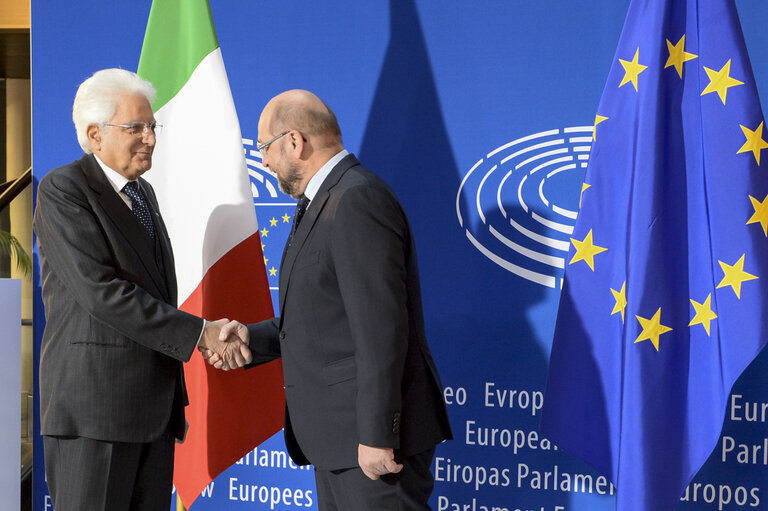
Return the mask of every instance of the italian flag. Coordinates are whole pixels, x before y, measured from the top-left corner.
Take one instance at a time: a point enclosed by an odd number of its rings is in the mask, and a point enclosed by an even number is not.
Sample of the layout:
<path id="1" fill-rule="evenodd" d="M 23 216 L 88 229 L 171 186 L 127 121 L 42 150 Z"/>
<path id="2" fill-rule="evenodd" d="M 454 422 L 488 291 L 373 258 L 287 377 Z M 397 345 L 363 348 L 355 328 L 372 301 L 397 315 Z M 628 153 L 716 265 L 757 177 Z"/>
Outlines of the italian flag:
<path id="1" fill-rule="evenodd" d="M 223 317 L 249 323 L 272 317 L 273 312 L 239 124 L 209 6 L 208 0 L 154 0 L 151 8 L 137 74 L 153 83 L 158 92 L 153 107 L 157 121 L 163 125 L 154 153 L 152 169 L 145 175 L 156 191 L 174 250 L 180 309 L 213 321 Z M 177 444 L 173 484 L 183 505 L 189 508 L 207 484 L 249 451 L 282 428 L 284 401 L 281 364 L 277 361 L 250 369 L 225 372 L 212 369 L 196 351 L 184 369 L 190 404 L 186 409 L 189 428 L 185 443 Z"/>

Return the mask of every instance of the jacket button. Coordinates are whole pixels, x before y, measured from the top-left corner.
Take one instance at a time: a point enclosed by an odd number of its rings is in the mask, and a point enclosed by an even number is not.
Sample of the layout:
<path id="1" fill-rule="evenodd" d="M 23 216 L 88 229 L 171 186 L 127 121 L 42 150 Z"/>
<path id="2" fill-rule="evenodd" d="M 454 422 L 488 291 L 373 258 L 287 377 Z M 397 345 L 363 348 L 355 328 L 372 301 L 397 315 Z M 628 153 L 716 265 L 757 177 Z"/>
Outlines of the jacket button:
<path id="1" fill-rule="evenodd" d="M 279 340 L 284 340 L 286 336 L 285 332 L 283 331 L 282 330 L 279 334 Z"/>

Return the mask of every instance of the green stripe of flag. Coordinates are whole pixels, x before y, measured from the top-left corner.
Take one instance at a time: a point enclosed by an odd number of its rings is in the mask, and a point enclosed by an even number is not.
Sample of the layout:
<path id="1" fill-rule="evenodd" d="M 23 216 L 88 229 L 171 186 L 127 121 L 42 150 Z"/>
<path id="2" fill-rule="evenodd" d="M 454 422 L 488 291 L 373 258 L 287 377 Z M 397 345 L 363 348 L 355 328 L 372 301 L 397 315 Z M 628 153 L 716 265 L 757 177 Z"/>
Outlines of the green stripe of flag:
<path id="1" fill-rule="evenodd" d="M 138 69 L 138 74 L 152 83 L 158 92 L 153 105 L 155 111 L 161 108 L 182 88 L 202 59 L 218 47 L 218 42 L 208 0 L 154 0 L 150 12 Z"/>

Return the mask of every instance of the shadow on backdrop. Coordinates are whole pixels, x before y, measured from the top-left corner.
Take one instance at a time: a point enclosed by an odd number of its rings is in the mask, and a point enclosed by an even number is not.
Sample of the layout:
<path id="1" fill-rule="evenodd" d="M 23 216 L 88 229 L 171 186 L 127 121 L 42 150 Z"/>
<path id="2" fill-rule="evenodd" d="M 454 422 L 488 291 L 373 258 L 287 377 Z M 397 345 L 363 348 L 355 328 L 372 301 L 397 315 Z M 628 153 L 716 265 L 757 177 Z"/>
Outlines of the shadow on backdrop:
<path id="1" fill-rule="evenodd" d="M 537 449 L 522 449 L 515 454 L 511 445 L 490 444 L 487 431 L 491 428 L 536 432 L 539 418 L 530 408 L 510 407 L 509 394 L 514 390 L 530 396 L 543 390 L 548 363 L 528 319 L 526 311 L 545 298 L 545 289 L 508 273 L 473 248 L 456 218 L 456 197 L 462 177 L 447 132 L 424 35 L 415 1 L 390 1 L 390 38 L 359 154 L 362 163 L 383 177 L 396 191 L 409 217 L 418 248 L 428 338 L 445 386 L 466 391 L 467 404 L 448 403 L 455 440 L 438 447 L 434 468 L 437 472 L 432 504 L 437 509 L 453 509 L 453 504 L 499 505 L 517 507 L 568 505 L 567 493 L 518 488 L 516 478 L 520 463 L 529 467 L 528 483 L 534 475 L 531 470 L 552 470 L 553 459 Z M 511 481 L 457 483 L 446 476 L 454 465 L 506 469 Z M 499 403 L 499 395 L 505 396 L 504 404 Z"/>

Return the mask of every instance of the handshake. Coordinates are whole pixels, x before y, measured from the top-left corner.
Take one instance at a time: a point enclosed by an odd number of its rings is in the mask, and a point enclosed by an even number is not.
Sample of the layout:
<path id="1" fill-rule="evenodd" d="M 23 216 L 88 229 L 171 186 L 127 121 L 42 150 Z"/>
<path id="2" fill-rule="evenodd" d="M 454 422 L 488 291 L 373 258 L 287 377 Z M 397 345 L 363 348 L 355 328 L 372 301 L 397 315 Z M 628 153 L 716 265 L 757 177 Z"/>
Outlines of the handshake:
<path id="1" fill-rule="evenodd" d="M 218 369 L 227 370 L 240 368 L 252 361 L 252 356 L 249 346 L 249 335 L 246 327 L 239 322 L 226 319 L 222 319 L 215 321 L 206 321 L 204 329 L 198 347 L 204 359 L 211 365 Z"/>

